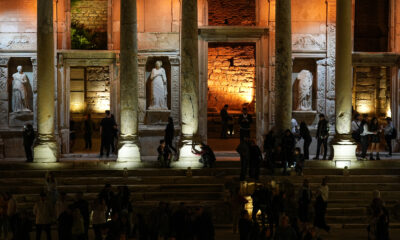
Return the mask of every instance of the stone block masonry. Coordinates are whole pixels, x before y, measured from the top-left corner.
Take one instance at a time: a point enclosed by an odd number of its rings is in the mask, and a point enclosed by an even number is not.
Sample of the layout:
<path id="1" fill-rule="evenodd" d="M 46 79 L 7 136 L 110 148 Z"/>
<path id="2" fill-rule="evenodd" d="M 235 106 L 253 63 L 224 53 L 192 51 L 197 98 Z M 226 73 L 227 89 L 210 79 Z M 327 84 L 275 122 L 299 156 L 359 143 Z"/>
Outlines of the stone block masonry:
<path id="1" fill-rule="evenodd" d="M 106 110 L 109 110 L 110 106 L 110 78 L 109 67 L 87 67 L 86 71 L 87 75 L 86 88 L 86 103 L 87 109 L 93 112 L 98 113 L 102 113 Z"/>
<path id="2" fill-rule="evenodd" d="M 385 117 L 387 113 L 390 108 L 390 69 L 386 67 L 356 67 L 355 70 L 355 87 L 353 93 L 355 100 L 355 110 L 363 115 L 365 113 L 371 116 L 381 117 Z"/>
<path id="3" fill-rule="evenodd" d="M 91 30 L 95 32 L 107 32 L 107 16 L 108 0 L 71 0 L 71 9 L 72 21 L 76 21 L 80 24 L 84 25 L 85 29 Z"/>
<path id="4" fill-rule="evenodd" d="M 236 25 L 245 26 L 256 26 L 256 13 L 255 0 L 214 0 L 208 2 L 208 24 L 212 26 Z"/>
<path id="5" fill-rule="evenodd" d="M 244 103 L 249 103 L 250 110 L 254 109 L 255 91 L 255 48 L 254 44 L 237 44 L 220 43 L 216 44 L 210 44 L 208 52 L 208 108 L 214 108 L 219 111 L 225 104 L 229 104 L 231 109 L 240 110 Z"/>

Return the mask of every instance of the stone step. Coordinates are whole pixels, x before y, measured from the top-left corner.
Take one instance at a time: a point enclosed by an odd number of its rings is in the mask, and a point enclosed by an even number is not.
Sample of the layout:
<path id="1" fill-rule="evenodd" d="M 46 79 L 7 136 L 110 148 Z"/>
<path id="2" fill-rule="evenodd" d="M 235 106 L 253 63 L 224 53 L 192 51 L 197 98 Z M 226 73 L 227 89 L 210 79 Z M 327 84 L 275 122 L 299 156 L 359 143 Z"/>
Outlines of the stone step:
<path id="1" fill-rule="evenodd" d="M 206 184 L 186 184 L 166 185 L 144 184 L 130 185 L 129 183 L 128 187 L 131 192 L 145 192 L 149 191 L 156 192 L 214 192 L 220 192 L 224 191 L 224 186 L 215 184 L 214 185 Z M 45 190 L 44 185 L 28 186 L 21 186 L 10 185 L 6 186 L 0 186 L 0 192 L 11 192 L 15 194 L 37 194 Z M 57 188 L 59 192 L 73 193 L 81 191 L 88 193 L 96 193 L 100 192 L 104 185 L 59 185 Z"/>
<path id="2" fill-rule="evenodd" d="M 329 195 L 330 200 L 339 199 L 369 199 L 369 201 L 372 197 L 372 192 L 366 191 L 331 191 L 330 190 Z M 400 199 L 400 191 L 381 191 L 381 197 L 385 200 L 391 200 Z"/>

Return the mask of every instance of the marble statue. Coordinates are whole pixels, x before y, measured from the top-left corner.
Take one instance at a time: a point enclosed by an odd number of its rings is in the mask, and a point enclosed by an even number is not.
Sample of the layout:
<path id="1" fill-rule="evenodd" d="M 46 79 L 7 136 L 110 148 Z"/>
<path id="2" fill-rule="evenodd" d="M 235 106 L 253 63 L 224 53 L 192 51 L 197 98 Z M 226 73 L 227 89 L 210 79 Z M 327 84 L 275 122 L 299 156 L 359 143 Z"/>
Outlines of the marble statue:
<path id="1" fill-rule="evenodd" d="M 312 88 L 313 76 L 311 72 L 307 70 L 303 70 L 298 74 L 297 78 L 298 82 L 298 89 L 297 98 L 295 102 L 296 106 L 296 110 L 303 111 L 311 111 L 312 109 Z"/>
<path id="2" fill-rule="evenodd" d="M 29 101 L 27 89 L 27 84 L 29 84 L 29 82 L 28 78 L 22 69 L 22 65 L 17 67 L 17 72 L 12 75 L 13 79 L 12 84 L 12 112 L 31 111 L 29 104 Z"/>
<path id="3" fill-rule="evenodd" d="M 151 82 L 151 92 L 150 90 L 151 98 L 149 108 L 151 110 L 166 110 L 168 109 L 167 104 L 167 97 L 168 93 L 167 84 L 167 80 L 166 73 L 164 68 L 162 68 L 162 61 L 156 61 L 155 66 L 152 70 L 150 78 Z"/>

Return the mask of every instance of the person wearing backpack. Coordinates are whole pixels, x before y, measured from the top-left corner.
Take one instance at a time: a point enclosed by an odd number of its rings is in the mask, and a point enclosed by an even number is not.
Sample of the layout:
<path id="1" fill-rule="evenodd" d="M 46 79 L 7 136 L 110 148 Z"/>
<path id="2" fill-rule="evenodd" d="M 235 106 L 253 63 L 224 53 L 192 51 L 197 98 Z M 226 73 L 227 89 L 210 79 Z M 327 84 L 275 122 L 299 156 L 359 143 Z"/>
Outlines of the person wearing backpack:
<path id="1" fill-rule="evenodd" d="M 392 119 L 389 117 L 386 118 L 387 123 L 386 127 L 384 129 L 384 135 L 386 143 L 388 149 L 388 153 L 387 157 L 391 157 L 392 155 L 392 140 L 397 138 L 397 131 L 394 127 L 393 122 L 392 124 Z"/>

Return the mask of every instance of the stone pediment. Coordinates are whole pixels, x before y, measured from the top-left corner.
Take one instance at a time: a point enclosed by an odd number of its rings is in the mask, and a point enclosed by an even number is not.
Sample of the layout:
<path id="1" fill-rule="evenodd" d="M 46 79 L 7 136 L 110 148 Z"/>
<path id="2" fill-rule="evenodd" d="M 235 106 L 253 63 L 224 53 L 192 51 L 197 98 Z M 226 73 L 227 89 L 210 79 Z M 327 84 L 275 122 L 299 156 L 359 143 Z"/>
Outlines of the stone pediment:
<path id="1" fill-rule="evenodd" d="M 326 40 L 325 35 L 321 34 L 293 34 L 292 37 L 292 50 L 295 51 L 326 51 Z"/>

